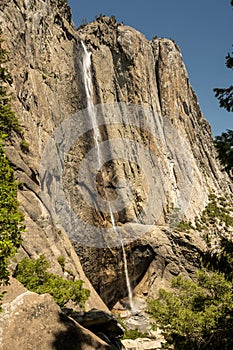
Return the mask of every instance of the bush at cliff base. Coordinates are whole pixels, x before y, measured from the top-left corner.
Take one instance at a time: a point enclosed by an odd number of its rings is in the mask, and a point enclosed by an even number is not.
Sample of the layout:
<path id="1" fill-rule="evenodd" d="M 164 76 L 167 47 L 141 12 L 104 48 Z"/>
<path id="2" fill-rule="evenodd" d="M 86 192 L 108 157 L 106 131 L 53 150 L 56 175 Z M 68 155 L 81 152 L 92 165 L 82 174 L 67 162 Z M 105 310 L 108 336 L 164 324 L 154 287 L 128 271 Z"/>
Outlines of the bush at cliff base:
<path id="1" fill-rule="evenodd" d="M 216 272 L 197 271 L 196 276 L 196 283 L 190 280 L 185 278 L 180 275 L 174 279 L 171 286 L 174 291 L 170 292 L 160 289 L 158 299 L 149 301 L 149 312 L 163 330 L 167 342 L 173 344 L 175 348 L 180 350 L 187 349 L 192 350 L 203 349 L 220 350 L 218 349 L 233 350 L 233 335 L 232 331 L 233 323 L 233 306 L 232 283 L 226 280 L 223 274 Z"/>

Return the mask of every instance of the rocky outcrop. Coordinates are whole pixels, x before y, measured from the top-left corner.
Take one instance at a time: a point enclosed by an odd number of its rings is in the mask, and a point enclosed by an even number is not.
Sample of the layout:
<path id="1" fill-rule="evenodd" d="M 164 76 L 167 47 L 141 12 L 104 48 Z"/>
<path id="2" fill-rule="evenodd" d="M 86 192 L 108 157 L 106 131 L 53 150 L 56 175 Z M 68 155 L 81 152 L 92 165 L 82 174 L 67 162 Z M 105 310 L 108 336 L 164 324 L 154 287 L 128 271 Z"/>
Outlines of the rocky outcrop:
<path id="1" fill-rule="evenodd" d="M 14 293 L 18 287 L 18 295 L 16 296 L 11 293 L 11 287 L 8 291 L 6 300 L 3 300 L 3 310 L 0 315 L 0 346 L 2 350 L 16 349 L 21 350 L 37 349 L 44 350 L 78 350 L 111 349 L 113 348 L 94 334 L 86 329 L 70 318 L 65 315 L 54 301 L 51 296 L 47 294 L 41 295 L 26 291 L 22 292 L 22 287 L 13 280 L 14 289 Z"/>
<path id="2" fill-rule="evenodd" d="M 73 310 L 65 309 L 64 312 L 81 325 L 86 328 L 109 344 L 113 349 L 118 350 L 123 349 L 122 344 L 120 340 L 124 334 L 124 328 L 118 323 L 117 319 L 110 314 L 103 311 L 94 309 L 87 312 L 73 312 Z"/>
<path id="3" fill-rule="evenodd" d="M 201 113 L 196 96 L 191 87 L 181 54 L 175 43 L 167 39 L 155 39 L 150 42 L 139 32 L 127 26 L 117 24 L 114 18 L 102 17 L 76 31 L 72 25 L 68 8 L 63 2 L 38 0 L 2 0 L 0 6 L 0 15 L 6 47 L 9 52 L 8 66 L 12 77 L 10 88 L 13 99 L 13 107 L 23 127 L 25 139 L 29 144 L 29 153 L 23 153 L 16 135 L 7 146 L 7 154 L 16 169 L 16 176 L 21 182 L 19 198 L 25 217 L 27 230 L 23 235 L 23 242 L 19 257 L 26 255 L 35 258 L 43 252 L 52 264 L 53 272 L 63 274 L 68 278 L 82 278 L 91 292 L 88 308 L 94 307 L 105 308 L 104 304 L 94 290 L 91 283 L 111 308 L 117 300 L 127 295 L 121 249 L 121 240 L 125 242 L 131 284 L 139 294 L 154 296 L 159 285 L 166 285 L 179 271 L 189 275 L 198 264 L 196 257 L 198 250 L 205 249 L 202 240 L 194 231 L 189 235 L 174 232 L 174 228 L 181 219 L 189 221 L 200 215 L 206 204 L 210 191 L 222 195 L 230 191 L 229 179 L 221 170 L 217 161 L 209 125 Z M 84 69 L 84 57 L 89 58 L 86 50 L 91 53 L 90 77 L 94 89 L 88 92 L 95 106 L 92 111 L 84 109 L 89 106 L 86 85 L 87 73 Z M 96 146 L 95 128 L 99 129 L 101 148 Z M 58 261 L 59 256 L 64 256 L 65 264 L 63 271 Z M 71 239 L 76 249 L 77 256 L 69 239 Z M 111 213 L 106 198 L 111 204 Z M 116 228 L 112 228 L 114 220 Z"/>
<path id="4" fill-rule="evenodd" d="M 127 339 L 123 340 L 123 345 L 124 345 L 126 350 L 160 350 L 164 347 L 162 347 L 162 342 L 157 340 L 151 340 L 147 338 L 139 338 L 134 340 L 130 339 Z"/>

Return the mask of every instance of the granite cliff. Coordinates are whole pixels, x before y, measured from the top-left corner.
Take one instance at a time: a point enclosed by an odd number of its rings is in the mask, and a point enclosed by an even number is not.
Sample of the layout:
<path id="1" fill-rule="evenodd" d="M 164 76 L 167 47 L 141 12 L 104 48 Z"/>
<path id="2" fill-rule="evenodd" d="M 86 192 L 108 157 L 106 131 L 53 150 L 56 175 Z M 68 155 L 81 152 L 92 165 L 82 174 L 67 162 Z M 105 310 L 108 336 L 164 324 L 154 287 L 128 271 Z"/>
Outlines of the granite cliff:
<path id="1" fill-rule="evenodd" d="M 219 196 L 228 196 L 232 191 L 229 178 L 221 169 L 217 159 L 210 127 L 200 110 L 197 98 L 190 84 L 180 50 L 172 40 L 157 37 L 150 41 L 134 29 L 116 22 L 114 17 L 110 18 L 103 16 L 75 31 L 72 23 L 70 10 L 66 3 L 53 0 L 2 0 L 0 6 L 0 19 L 9 59 L 7 65 L 12 77 L 9 87 L 12 97 L 12 105 L 24 130 L 24 136 L 29 145 L 29 150 L 23 152 L 18 135 L 14 136 L 6 147 L 7 154 L 15 168 L 16 177 L 23 184 L 19 192 L 19 201 L 24 212 L 27 230 L 23 235 L 23 242 L 18 256 L 38 257 L 42 252 L 52 264 L 54 272 L 69 278 L 81 278 L 92 292 L 86 309 L 93 307 L 103 309 L 112 308 L 116 302 L 127 295 L 122 250 L 112 226 L 113 221 L 106 204 L 106 198 L 111 203 L 115 225 L 125 243 L 130 281 L 136 296 L 155 296 L 158 287 L 165 285 L 180 272 L 191 275 L 198 265 L 198 252 L 206 249 L 206 244 L 195 225 L 195 218 L 200 217 L 212 192 Z M 91 159 L 96 161 L 96 153 L 90 153 L 94 147 L 95 128 L 90 119 L 84 63 L 87 53 L 91 53 L 90 76 L 93 90 L 91 96 L 93 100 L 100 138 L 103 145 L 100 156 L 107 160 L 97 169 L 94 179 L 95 195 L 89 193 L 93 181 Z M 65 130 L 60 146 L 64 148 L 65 156 L 45 147 Z M 194 223 L 189 232 L 175 229 L 181 220 Z M 72 215 L 63 210 L 64 198 L 72 210 Z M 65 258 L 65 267 L 63 271 L 58 261 L 59 255 Z M 62 183 L 64 196 L 60 196 L 58 182 Z M 86 173 L 79 172 L 82 164 L 86 165 Z M 60 159 L 59 167 L 53 159 Z M 63 171 L 57 176 L 58 169 Z"/>

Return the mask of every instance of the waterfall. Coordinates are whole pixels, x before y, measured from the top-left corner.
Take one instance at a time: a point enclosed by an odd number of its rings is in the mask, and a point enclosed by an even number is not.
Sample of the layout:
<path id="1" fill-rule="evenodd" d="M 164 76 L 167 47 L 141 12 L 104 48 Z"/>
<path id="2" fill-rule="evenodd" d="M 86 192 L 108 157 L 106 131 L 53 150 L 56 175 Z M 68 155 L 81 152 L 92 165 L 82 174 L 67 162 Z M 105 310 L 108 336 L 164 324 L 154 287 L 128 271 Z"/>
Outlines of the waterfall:
<path id="1" fill-rule="evenodd" d="M 126 255 L 124 244 L 123 240 L 121 236 L 121 233 L 119 233 L 121 242 L 122 251 L 123 255 L 124 269 L 125 276 L 127 288 L 128 293 L 129 303 L 131 311 L 134 311 L 134 307 L 133 300 L 132 291 L 129 278 L 128 267 Z M 117 232 L 117 228 L 115 224 L 115 220 L 113 214 L 110 202 L 109 203 L 109 208 L 111 220 L 113 227 L 114 231 Z"/>
<path id="2" fill-rule="evenodd" d="M 96 147 L 97 147 L 97 154 L 99 167 L 101 164 L 101 155 L 100 148 L 99 144 L 100 144 L 102 140 L 99 128 L 97 124 L 96 118 L 96 114 L 94 105 L 93 100 L 93 87 L 92 83 L 91 66 L 91 52 L 88 52 L 88 51 L 84 43 L 81 40 L 81 42 L 84 52 L 82 65 L 83 69 L 83 74 L 84 84 L 87 102 L 87 108 L 89 116 L 90 116 L 93 128 L 93 135 Z"/>
<path id="3" fill-rule="evenodd" d="M 93 101 L 93 88 L 91 70 L 91 52 L 88 51 L 84 43 L 81 41 L 83 49 L 83 59 L 82 63 L 84 84 L 87 102 L 87 108 L 89 116 L 90 116 L 93 128 L 93 135 L 95 143 L 97 150 L 98 164 L 100 169 L 102 163 L 102 156 L 100 148 L 100 144 L 102 140 L 101 134 L 97 123 L 96 116 L 95 107 Z M 129 278 L 128 267 L 125 249 L 123 240 L 121 234 L 117 229 L 110 201 L 108 201 L 109 212 L 113 229 L 119 236 L 120 238 L 123 256 L 124 270 L 127 288 L 130 308 L 132 312 L 134 309 L 132 291 Z"/>

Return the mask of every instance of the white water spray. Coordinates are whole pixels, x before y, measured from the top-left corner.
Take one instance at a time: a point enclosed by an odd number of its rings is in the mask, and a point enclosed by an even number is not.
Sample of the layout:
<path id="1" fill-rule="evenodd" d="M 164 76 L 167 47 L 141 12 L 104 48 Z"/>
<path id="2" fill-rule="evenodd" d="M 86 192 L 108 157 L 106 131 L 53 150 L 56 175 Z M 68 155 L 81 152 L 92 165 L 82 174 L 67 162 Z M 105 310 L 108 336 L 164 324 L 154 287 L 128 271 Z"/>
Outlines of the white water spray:
<path id="1" fill-rule="evenodd" d="M 91 70 L 91 52 L 88 51 L 84 43 L 81 41 L 84 53 L 83 54 L 83 63 L 82 61 L 84 84 L 87 101 L 87 108 L 89 116 L 90 116 L 93 128 L 93 135 L 97 150 L 98 164 L 100 168 L 102 164 L 102 156 L 100 148 L 100 144 L 102 140 L 101 134 L 97 122 L 95 109 L 93 101 L 93 88 Z M 109 211 L 113 229 L 119 236 L 120 238 L 123 256 L 124 270 L 127 288 L 130 308 L 132 312 L 134 309 L 132 293 L 129 277 L 127 261 L 125 249 L 123 240 L 121 234 L 117 229 L 110 201 L 108 201 Z"/>
<path id="2" fill-rule="evenodd" d="M 115 224 L 115 220 L 113 215 L 112 210 L 110 203 L 109 204 L 109 208 L 111 220 L 113 227 L 114 231 L 120 236 L 122 251 L 123 255 L 124 269 L 126 282 L 128 294 L 129 302 L 130 307 L 131 311 L 134 311 L 134 307 L 133 300 L 132 291 L 129 278 L 128 267 L 126 255 L 124 244 L 121 234 L 122 233 L 118 233 L 117 228 Z"/>
<path id="3" fill-rule="evenodd" d="M 84 51 L 83 58 L 82 66 L 83 68 L 83 74 L 84 84 L 87 102 L 87 107 L 88 113 L 91 119 L 92 124 L 94 133 L 93 134 L 94 139 L 97 149 L 98 164 L 101 165 L 101 155 L 100 148 L 99 144 L 100 144 L 102 140 L 99 128 L 97 124 L 96 118 L 96 114 L 94 105 L 93 100 L 93 87 L 92 83 L 91 66 L 91 52 L 88 52 L 88 51 L 84 43 L 81 41 L 82 46 Z"/>

